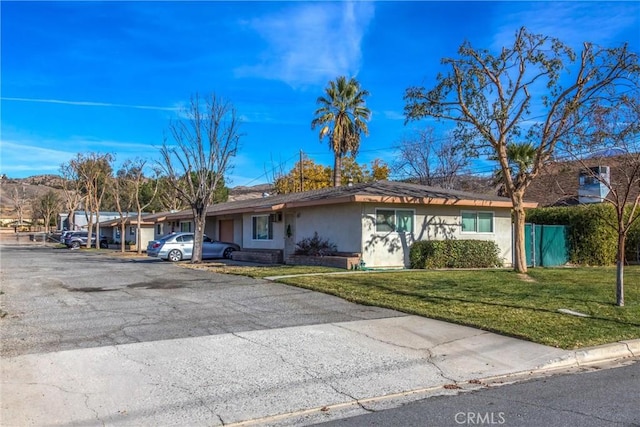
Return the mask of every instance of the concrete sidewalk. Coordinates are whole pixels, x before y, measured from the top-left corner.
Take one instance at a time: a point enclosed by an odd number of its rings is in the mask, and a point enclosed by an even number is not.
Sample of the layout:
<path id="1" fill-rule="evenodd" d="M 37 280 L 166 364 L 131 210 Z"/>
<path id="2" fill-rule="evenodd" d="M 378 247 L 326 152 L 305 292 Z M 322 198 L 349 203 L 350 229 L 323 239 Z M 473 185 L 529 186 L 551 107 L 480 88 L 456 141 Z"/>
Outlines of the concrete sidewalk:
<path id="1" fill-rule="evenodd" d="M 1 426 L 183 425 L 206 426 L 240 423 L 269 425 L 280 424 L 305 424 L 397 405 L 401 402 L 424 397 L 429 390 L 455 387 L 455 383 L 578 363 L 575 352 L 561 350 L 461 326 L 415 316 L 399 317 L 257 331 L 17 356 L 1 360 Z M 638 341 L 626 346 L 638 350 Z"/>

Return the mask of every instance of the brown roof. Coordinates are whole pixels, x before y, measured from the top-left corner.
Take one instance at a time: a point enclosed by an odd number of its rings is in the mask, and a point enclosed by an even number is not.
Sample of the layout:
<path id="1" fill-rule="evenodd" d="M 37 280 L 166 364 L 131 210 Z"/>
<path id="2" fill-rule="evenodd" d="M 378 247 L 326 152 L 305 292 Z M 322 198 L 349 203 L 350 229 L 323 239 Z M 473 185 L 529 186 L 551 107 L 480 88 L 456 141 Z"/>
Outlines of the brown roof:
<path id="1" fill-rule="evenodd" d="M 451 205 L 469 207 L 512 207 L 511 200 L 503 197 L 452 190 L 446 190 L 439 188 L 400 182 L 376 181 L 374 182 L 356 184 L 349 186 L 333 187 L 310 191 L 269 196 L 257 199 L 241 200 L 216 204 L 209 207 L 206 213 L 215 215 L 251 212 L 271 212 L 285 209 L 306 206 L 327 205 L 356 202 L 374 203 L 409 204 Z M 183 211 L 167 216 L 171 219 L 177 219 L 190 217 L 192 211 Z M 534 207 L 535 203 L 528 206 Z"/>
<path id="2" fill-rule="evenodd" d="M 158 222 L 164 221 L 171 212 L 162 212 L 158 213 L 143 213 L 141 220 L 141 225 L 152 225 Z M 121 218 L 115 218 L 111 220 L 101 221 L 99 224 L 103 226 L 111 227 L 119 225 L 121 222 Z M 131 225 L 137 225 L 137 215 L 134 215 L 123 218 L 125 223 Z"/>
<path id="3" fill-rule="evenodd" d="M 526 193 L 526 199 L 532 201 L 538 202 L 541 206 L 561 206 L 574 205 L 578 204 L 579 174 L 584 167 L 579 161 L 567 161 L 563 162 L 555 162 L 547 164 L 542 171 L 532 182 Z M 621 184 L 627 179 L 623 176 L 624 161 L 620 158 L 616 157 L 608 157 L 585 160 L 585 164 L 589 167 L 600 166 L 609 166 L 611 173 L 611 184 L 615 187 L 616 183 Z M 636 185 L 633 189 L 631 195 L 634 199 L 640 191 L 640 186 Z"/>

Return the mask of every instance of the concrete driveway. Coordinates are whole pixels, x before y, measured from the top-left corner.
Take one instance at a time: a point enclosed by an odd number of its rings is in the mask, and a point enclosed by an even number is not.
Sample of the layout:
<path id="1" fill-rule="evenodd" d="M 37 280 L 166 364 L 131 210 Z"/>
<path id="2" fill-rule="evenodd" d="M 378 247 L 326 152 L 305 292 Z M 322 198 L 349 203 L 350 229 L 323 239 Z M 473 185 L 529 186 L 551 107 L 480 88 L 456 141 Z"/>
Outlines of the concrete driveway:
<path id="1" fill-rule="evenodd" d="M 117 259 L 90 252 L 36 246 L 2 246 L 1 307 L 7 314 L 0 320 L 2 335 L 2 379 L 0 424 L 4 426 L 164 425 L 305 424 L 368 411 L 420 397 L 447 384 L 529 370 L 566 355 L 560 350 L 380 308 L 355 305 L 334 297 L 266 281 L 188 269 L 150 259 Z"/>

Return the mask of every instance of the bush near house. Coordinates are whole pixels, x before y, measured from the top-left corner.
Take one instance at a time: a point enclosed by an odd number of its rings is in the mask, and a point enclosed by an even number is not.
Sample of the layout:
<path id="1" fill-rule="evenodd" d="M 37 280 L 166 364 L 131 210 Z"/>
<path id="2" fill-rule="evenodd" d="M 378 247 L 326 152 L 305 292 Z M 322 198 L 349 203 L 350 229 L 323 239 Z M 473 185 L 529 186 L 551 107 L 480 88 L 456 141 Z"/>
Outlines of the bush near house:
<path id="1" fill-rule="evenodd" d="M 419 269 L 440 268 L 484 268 L 501 267 L 503 263 L 499 256 L 499 248 L 496 243 L 491 241 L 471 240 L 443 240 L 441 241 L 420 241 L 416 242 L 411 246 L 410 253 L 410 260 L 411 268 Z"/>
<path id="2" fill-rule="evenodd" d="M 337 252 L 337 246 L 326 239 L 320 238 L 317 232 L 315 232 L 313 237 L 306 237 L 296 244 L 296 248 L 295 255 L 318 256 L 331 256 Z"/>
<path id="3" fill-rule="evenodd" d="M 553 207 L 532 209 L 527 211 L 527 222 L 548 225 L 567 225 L 570 262 L 575 264 L 584 265 L 603 266 L 615 264 L 617 247 L 617 233 L 612 225 L 616 224 L 616 215 L 614 206 L 607 203 L 584 205 L 568 207 Z M 626 254 L 627 260 L 637 261 L 637 251 L 640 244 L 640 219 L 633 224 L 627 236 L 626 247 Z"/>

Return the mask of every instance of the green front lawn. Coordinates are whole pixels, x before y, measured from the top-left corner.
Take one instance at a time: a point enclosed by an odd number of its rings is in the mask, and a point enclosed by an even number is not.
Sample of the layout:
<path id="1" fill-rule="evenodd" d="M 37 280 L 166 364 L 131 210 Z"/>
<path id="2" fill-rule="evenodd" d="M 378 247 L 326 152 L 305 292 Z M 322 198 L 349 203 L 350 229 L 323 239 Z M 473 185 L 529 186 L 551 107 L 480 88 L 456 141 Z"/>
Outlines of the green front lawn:
<path id="1" fill-rule="evenodd" d="M 346 270 L 342 269 L 318 266 L 272 265 L 274 266 L 252 266 L 248 265 L 244 266 L 231 265 L 227 265 L 223 263 L 215 262 L 204 262 L 196 264 L 185 263 L 180 265 L 187 268 L 201 269 L 217 273 L 241 275 L 256 278 L 260 278 L 276 276 L 304 274 L 311 274 L 337 272 L 345 272 Z"/>
<path id="2" fill-rule="evenodd" d="M 625 307 L 615 307 L 615 268 L 583 268 L 531 269 L 527 277 L 508 270 L 370 272 L 365 274 L 331 275 L 283 278 L 280 282 L 335 295 L 357 303 L 394 309 L 404 312 L 471 326 L 544 344 L 569 349 L 596 345 L 627 339 L 640 338 L 640 266 L 625 267 Z M 557 309 L 567 309 L 590 315 L 590 319 L 559 313 Z"/>

